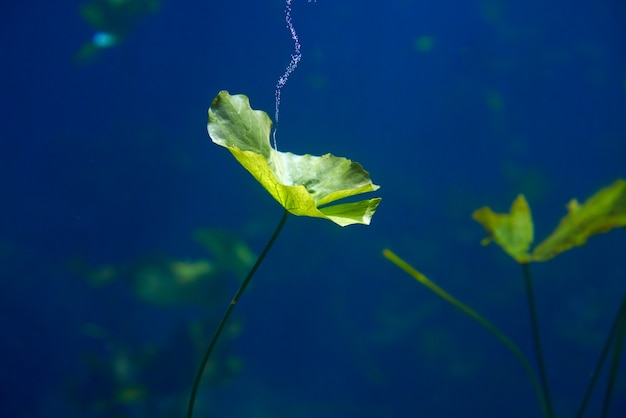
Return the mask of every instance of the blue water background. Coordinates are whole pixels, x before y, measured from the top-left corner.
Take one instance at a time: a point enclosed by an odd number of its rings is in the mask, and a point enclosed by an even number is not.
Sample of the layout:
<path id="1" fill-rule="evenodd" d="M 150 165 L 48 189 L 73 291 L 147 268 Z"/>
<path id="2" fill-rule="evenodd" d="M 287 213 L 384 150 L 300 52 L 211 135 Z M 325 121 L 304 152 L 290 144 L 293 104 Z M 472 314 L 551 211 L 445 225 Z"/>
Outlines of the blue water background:
<path id="1" fill-rule="evenodd" d="M 626 6 L 620 1 L 358 1 L 293 1 L 293 20 L 302 44 L 303 59 L 283 90 L 277 138 L 279 150 L 320 155 L 328 152 L 360 162 L 370 173 L 383 200 L 370 226 L 339 227 L 321 219 L 291 217 L 234 313 L 242 332 L 221 351 L 239 359 L 242 367 L 222 382 L 203 388 L 197 417 L 541 417 L 541 412 L 526 375 L 510 353 L 486 331 L 382 258 L 382 249 L 391 248 L 455 296 L 491 319 L 534 359 L 521 267 L 494 245 L 479 246 L 485 230 L 471 219 L 472 211 L 486 204 L 503 213 L 519 193 L 525 193 L 534 214 L 537 243 L 555 228 L 570 198 L 583 199 L 626 174 Z M 0 129 L 0 380 L 2 417 L 182 416 L 199 357 L 176 347 L 175 330 L 209 312 L 216 321 L 238 286 L 233 276 L 224 278 L 225 292 L 207 299 L 207 306 L 181 304 L 165 308 L 144 303 L 119 283 L 95 288 L 69 267 L 77 256 L 91 266 L 132 264 L 156 254 L 184 260 L 211 257 L 192 239 L 193 231 L 207 226 L 227 229 L 259 253 L 281 217 L 282 209 L 224 149 L 212 143 L 206 133 L 207 108 L 220 89 L 248 95 L 253 107 L 274 115 L 274 88 L 293 50 L 280 1 L 162 1 L 160 11 L 141 20 L 121 45 L 102 51 L 90 62 L 77 64 L 73 57 L 95 31 L 79 14 L 80 1 L 3 2 L 1 12 Z M 573 416 L 626 287 L 626 229 L 592 238 L 588 243 L 532 268 L 549 379 L 557 418 Z M 174 346 L 166 361 L 153 363 L 136 380 L 151 391 L 139 400 L 99 409 L 73 388 L 77 384 L 96 399 L 106 395 L 86 353 L 114 356 L 113 345 L 84 332 L 86 325 L 96 325 L 121 347 Z M 610 417 L 620 417 L 626 410 L 626 374 L 621 367 Z M 603 384 L 591 403 L 589 416 L 597 416 Z M 418 48 L 419 39 L 432 41 L 431 48 Z M 181 380 L 162 379 L 176 371 Z M 166 412 L 165 398 L 177 413 Z"/>

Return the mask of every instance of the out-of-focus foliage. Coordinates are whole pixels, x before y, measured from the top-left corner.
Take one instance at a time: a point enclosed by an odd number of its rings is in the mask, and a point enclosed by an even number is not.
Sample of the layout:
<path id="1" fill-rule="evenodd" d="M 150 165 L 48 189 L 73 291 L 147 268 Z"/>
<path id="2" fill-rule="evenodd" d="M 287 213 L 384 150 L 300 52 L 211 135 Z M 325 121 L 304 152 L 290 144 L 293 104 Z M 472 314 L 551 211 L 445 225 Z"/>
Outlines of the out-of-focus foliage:
<path id="1" fill-rule="evenodd" d="M 530 261 L 531 257 L 528 251 L 533 240 L 534 229 L 529 205 L 523 195 L 519 195 L 513 203 L 509 214 L 498 214 L 488 207 L 484 207 L 477 210 L 473 213 L 473 218 L 484 226 L 489 235 L 480 242 L 485 246 L 493 240 L 518 262 L 522 263 Z"/>
<path id="2" fill-rule="evenodd" d="M 91 267 L 83 258 L 75 257 L 69 264 L 70 269 L 82 277 L 97 292 L 111 288 L 115 289 L 116 298 L 134 301 L 125 309 L 143 311 L 179 308 L 186 309 L 191 305 L 203 308 L 195 318 L 171 329 L 166 337 L 158 342 L 140 337 L 136 331 L 131 331 L 132 337 L 123 337 L 102 325 L 92 322 L 84 323 L 82 333 L 93 341 L 96 348 L 83 353 L 84 375 L 68 377 L 67 392 L 74 406 L 87 416 L 104 416 L 127 417 L 138 416 L 167 417 L 177 415 L 188 396 L 188 386 L 196 366 L 195 361 L 201 356 L 216 325 L 215 312 L 229 300 L 228 282 L 240 278 L 242 269 L 249 269 L 256 257 L 241 238 L 226 229 L 203 228 L 194 231 L 194 239 L 207 250 L 208 258 L 184 259 L 168 256 L 156 256 L 144 257 L 124 265 L 105 264 Z M 203 378 L 206 386 L 215 386 L 231 379 L 242 367 L 242 359 L 228 352 L 228 344 L 240 335 L 241 320 L 236 318 L 225 329 L 223 342 L 207 366 Z"/>
<path id="3" fill-rule="evenodd" d="M 600 190 L 580 205 L 576 199 L 571 200 L 567 205 L 568 213 L 561 221 L 555 231 L 534 249 L 531 255 L 528 251 L 533 240 L 533 222 L 529 206 L 523 195 L 519 195 L 514 202 L 509 214 L 496 214 L 488 207 L 480 208 L 473 213 L 473 218 L 484 226 L 489 235 L 480 242 L 485 246 L 493 240 L 518 262 L 522 263 L 546 261 L 573 247 L 582 245 L 593 235 L 607 232 L 616 227 L 626 227 L 626 180 L 620 179 L 614 183 Z"/>
<path id="4" fill-rule="evenodd" d="M 160 8 L 160 4 L 158 0 L 93 0 L 82 5 L 80 10 L 83 18 L 96 30 L 90 42 L 85 43 L 81 48 L 77 54 L 77 60 L 82 61 L 93 58 L 97 54 L 99 50 L 116 46 L 126 38 L 140 20 L 147 15 L 157 12 Z"/>
<path id="5" fill-rule="evenodd" d="M 194 231 L 194 238 L 212 257 L 219 269 L 233 274 L 238 278 L 242 280 L 256 261 L 257 256 L 249 247 L 246 243 L 230 231 L 220 228 L 202 228 Z"/>
<path id="6" fill-rule="evenodd" d="M 118 281 L 126 282 L 138 298 L 155 305 L 195 304 L 205 306 L 209 305 L 222 297 L 226 278 L 232 276 L 241 279 L 254 263 L 256 256 L 244 241 L 228 230 L 217 228 L 202 228 L 194 231 L 194 238 L 209 254 L 211 258 L 185 259 L 154 255 L 119 266 L 108 264 L 92 266 L 78 256 L 70 261 L 70 269 L 81 276 L 91 285 L 97 287 L 105 286 Z"/>
<path id="7" fill-rule="evenodd" d="M 615 183 L 600 190 L 581 204 L 574 198 L 567 205 L 568 213 L 560 222 L 555 231 L 533 250 L 533 261 L 545 261 L 573 247 L 584 245 L 589 237 L 594 235 L 607 232 L 616 227 L 626 227 L 626 180 L 619 179 Z"/>
<path id="8" fill-rule="evenodd" d="M 207 343 L 207 337 L 215 325 L 211 319 L 192 321 L 174 330 L 166 340 L 158 343 L 130 341 L 122 341 L 110 331 L 97 324 L 87 323 L 83 328 L 83 334 L 93 340 L 95 346 L 99 346 L 105 349 L 89 350 L 83 354 L 84 372 L 82 376 L 68 376 L 66 386 L 67 394 L 73 402 L 74 407 L 85 416 L 128 417 L 140 416 L 163 417 L 176 416 L 188 395 L 188 383 L 192 376 L 194 362 L 201 354 Z M 242 362 L 240 358 L 227 351 L 228 344 L 239 335 L 240 321 L 234 321 L 225 332 L 224 344 L 206 369 L 204 381 L 207 386 L 215 386 L 228 381 L 241 370 Z"/>

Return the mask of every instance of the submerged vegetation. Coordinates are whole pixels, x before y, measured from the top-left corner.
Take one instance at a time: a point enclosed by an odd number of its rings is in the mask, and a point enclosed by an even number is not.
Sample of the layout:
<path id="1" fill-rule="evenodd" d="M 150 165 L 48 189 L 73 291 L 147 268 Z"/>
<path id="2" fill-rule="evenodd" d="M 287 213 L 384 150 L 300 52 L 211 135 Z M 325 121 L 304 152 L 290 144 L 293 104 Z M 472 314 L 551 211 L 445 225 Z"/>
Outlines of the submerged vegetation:
<path id="1" fill-rule="evenodd" d="M 227 148 L 285 210 L 279 224 L 228 306 L 202 359 L 195 378 L 189 402 L 187 416 L 192 418 L 197 394 L 206 367 L 223 329 L 235 306 L 282 230 L 289 214 L 327 219 L 341 226 L 356 224 L 369 224 L 380 202 L 380 198 L 328 206 L 331 202 L 379 189 L 371 180 L 369 175 L 358 163 L 328 154 L 322 156 L 302 155 L 280 152 L 270 146 L 271 120 L 265 112 L 252 109 L 245 95 L 232 95 L 222 90 L 214 100 L 209 110 L 208 132 L 213 142 Z"/>
<path id="2" fill-rule="evenodd" d="M 609 232 L 613 228 L 626 227 L 626 180 L 619 179 L 611 185 L 603 188 L 581 204 L 574 198 L 567 205 L 568 213 L 560 222 L 555 231 L 530 253 L 530 248 L 534 238 L 534 226 L 529 205 L 524 196 L 520 195 L 514 200 L 509 213 L 496 213 L 489 207 L 480 208 L 473 213 L 472 217 L 484 227 L 489 235 L 480 243 L 487 245 L 493 241 L 522 266 L 524 283 L 526 291 L 538 376 L 521 349 L 506 334 L 477 312 L 449 294 L 389 249 L 383 250 L 383 255 L 390 261 L 437 295 L 479 323 L 507 347 L 524 368 L 537 395 L 544 418 L 554 418 L 555 414 L 551 398 L 542 345 L 530 267 L 530 263 L 548 261 L 559 254 L 576 246 L 583 246 L 592 235 Z M 596 416 L 607 417 L 614 389 L 626 331 L 626 294 L 624 294 L 614 321 L 586 390 L 582 396 L 576 417 L 578 418 L 584 415 L 589 400 L 611 349 L 613 353 L 608 376 L 601 414 Z"/>
<path id="3" fill-rule="evenodd" d="M 187 401 L 187 417 L 192 418 L 199 397 L 201 383 L 215 386 L 230 379 L 241 370 L 242 361 L 217 342 L 236 344 L 239 333 L 239 321 L 229 319 L 239 300 L 276 241 L 290 215 L 325 219 L 342 227 L 356 224 L 369 225 L 381 201 L 380 197 L 358 200 L 361 194 L 379 190 L 360 163 L 329 154 L 318 156 L 277 151 L 274 129 L 274 148 L 271 143 L 273 124 L 266 112 L 252 109 L 247 96 L 220 91 L 209 107 L 207 131 L 212 142 L 227 149 L 283 209 L 279 223 L 258 256 L 239 238 L 226 229 L 203 229 L 195 231 L 195 239 L 211 256 L 190 260 L 173 257 L 154 256 L 123 266 L 108 265 L 92 267 L 82 260 L 73 260 L 71 268 L 95 288 L 102 289 L 117 283 L 137 301 L 158 308 L 177 306 L 211 308 L 209 313 L 178 328 L 162 343 L 130 344 L 113 335 L 103 325 L 91 323 L 84 325 L 84 334 L 108 347 L 109 353 L 87 353 L 88 373 L 83 380 L 71 382 L 70 391 L 86 414 L 92 412 L 126 417 L 129 409 L 141 416 L 156 416 L 146 402 L 149 395 L 164 399 L 175 393 L 176 401 L 158 411 L 166 416 L 177 416 Z M 535 229 L 530 206 L 524 195 L 517 196 L 508 213 L 497 213 L 488 206 L 475 210 L 472 216 L 488 232 L 481 244 L 497 243 L 521 267 L 534 349 L 532 359 L 517 342 L 485 316 L 445 290 L 390 249 L 383 249 L 383 256 L 428 289 L 482 326 L 510 351 L 522 367 L 538 400 L 538 409 L 545 418 L 556 417 L 541 332 L 531 270 L 532 263 L 547 262 L 565 251 L 582 246 L 593 236 L 626 226 L 626 181 L 620 179 L 580 203 L 574 199 L 567 204 L 568 212 L 549 236 L 534 247 Z M 123 44 L 144 18 L 159 11 L 161 7 L 159 0 L 90 0 L 81 7 L 82 18 L 92 29 L 93 37 L 82 45 L 74 58 L 80 63 L 91 62 L 105 50 Z M 576 418 L 584 416 L 603 370 L 608 368 L 600 416 L 607 417 L 614 397 L 616 379 L 626 334 L 626 298 L 625 294 L 585 390 L 581 395 Z M 286 0 L 286 21 L 295 45 L 292 61 L 276 86 L 276 123 L 281 89 L 301 59 L 299 41 L 291 22 L 291 0 Z M 433 36 L 422 35 L 415 40 L 413 49 L 424 55 L 441 47 Z M 239 287 L 220 319 L 218 307 L 230 294 L 223 281 L 225 276 L 236 277 Z M 489 106 L 494 112 L 502 112 L 504 105 L 500 94 L 493 92 L 486 98 Z M 433 351 L 439 349 L 440 341 L 434 341 Z"/>

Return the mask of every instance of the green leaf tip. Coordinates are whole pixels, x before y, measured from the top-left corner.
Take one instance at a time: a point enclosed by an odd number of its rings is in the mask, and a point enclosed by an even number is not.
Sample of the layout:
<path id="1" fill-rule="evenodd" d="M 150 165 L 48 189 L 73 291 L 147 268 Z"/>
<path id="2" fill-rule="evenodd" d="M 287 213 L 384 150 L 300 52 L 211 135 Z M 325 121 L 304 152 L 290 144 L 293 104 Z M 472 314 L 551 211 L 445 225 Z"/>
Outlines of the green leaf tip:
<path id="1" fill-rule="evenodd" d="M 348 159 L 327 154 L 322 156 L 298 155 L 273 149 L 270 144 L 271 120 L 265 112 L 251 108 L 248 97 L 244 95 L 231 95 L 226 91 L 221 91 L 213 101 L 208 111 L 209 118 L 207 127 L 208 133 L 213 142 L 226 148 L 283 207 L 294 215 L 315 217 L 327 219 L 341 226 L 356 224 L 369 224 L 381 200 L 377 198 L 355 202 L 324 206 L 332 202 L 355 195 L 377 190 L 379 186 L 372 183 L 368 172 L 363 169 L 361 165 Z"/>

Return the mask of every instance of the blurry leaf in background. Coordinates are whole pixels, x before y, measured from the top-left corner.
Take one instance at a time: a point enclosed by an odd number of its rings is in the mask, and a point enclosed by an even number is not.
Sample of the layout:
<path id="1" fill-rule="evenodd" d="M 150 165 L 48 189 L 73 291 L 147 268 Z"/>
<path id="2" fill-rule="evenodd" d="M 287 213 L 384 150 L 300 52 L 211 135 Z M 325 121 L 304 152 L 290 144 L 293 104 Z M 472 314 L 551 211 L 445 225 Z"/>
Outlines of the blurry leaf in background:
<path id="1" fill-rule="evenodd" d="M 208 132 L 213 142 L 227 148 L 235 157 L 287 211 L 295 215 L 325 218 L 341 226 L 353 224 L 369 224 L 381 200 L 380 198 L 328 206 L 323 206 L 337 200 L 376 190 L 380 187 L 373 184 L 368 173 L 358 163 L 328 154 L 322 156 L 300 155 L 276 151 L 270 144 L 271 120 L 265 112 L 251 109 L 248 97 L 241 95 L 232 95 L 222 90 L 213 101 L 209 110 Z"/>
<path id="2" fill-rule="evenodd" d="M 157 305 L 168 305 L 193 303 L 205 306 L 211 306 L 214 301 L 221 300 L 224 292 L 224 276 L 220 275 L 213 262 L 205 259 L 195 260 L 178 260 L 165 257 L 155 257 L 151 259 L 136 263 L 130 271 L 133 286 L 136 296 L 147 302 Z"/>
<path id="3" fill-rule="evenodd" d="M 102 49 L 116 46 L 125 39 L 141 19 L 149 14 L 154 13 L 160 9 L 160 3 L 156 0 L 91 0 L 80 7 L 81 15 L 96 31 L 90 42 L 85 42 L 74 58 L 79 62 L 84 62 L 94 57 Z"/>
<path id="4" fill-rule="evenodd" d="M 576 246 L 583 246 L 589 238 L 594 235 L 607 232 L 616 227 L 626 227 L 626 180 L 619 179 L 611 185 L 602 189 L 586 200 L 582 205 L 576 199 L 572 199 L 567 205 L 568 213 L 560 222 L 555 231 L 533 250 L 532 256 L 528 251 L 533 239 L 533 222 L 528 204 L 523 195 L 519 195 L 512 205 L 510 214 L 496 214 L 488 207 L 484 207 L 477 210 L 472 215 L 475 220 L 483 225 L 490 235 L 482 240 L 481 244 L 486 245 L 493 240 L 519 263 L 547 261 L 559 254 Z"/>
<path id="5" fill-rule="evenodd" d="M 616 227 L 626 226 L 626 180 L 620 179 L 611 185 L 602 189 L 586 200 L 582 205 L 575 198 L 567 204 L 568 213 L 562 220 L 554 232 L 539 245 L 535 249 L 533 253 L 533 261 L 545 261 L 575 246 L 581 246 L 593 235 L 607 232 Z"/>
<path id="6" fill-rule="evenodd" d="M 79 257 L 75 257 L 69 261 L 69 270 L 82 277 L 91 286 L 98 288 L 110 285 L 115 282 L 121 282 L 134 292 L 135 296 L 145 302 L 161 306 L 192 303 L 210 306 L 214 301 L 219 300 L 223 297 L 224 287 L 223 272 L 217 268 L 214 262 L 206 259 L 190 260 L 183 260 L 173 259 L 163 256 L 152 256 L 140 260 L 134 261 L 127 266 L 117 266 L 110 264 L 91 266 L 83 259 Z"/>
<path id="7" fill-rule="evenodd" d="M 243 279 L 254 264 L 256 260 L 257 256 L 242 239 L 238 237 L 232 232 L 226 229 L 218 228 L 203 228 L 194 231 L 194 238 L 210 255 L 215 261 L 216 266 L 222 271 L 233 273 L 238 279 Z"/>
<path id="8" fill-rule="evenodd" d="M 81 333 L 98 343 L 81 353 L 82 367 L 80 374 L 66 377 L 65 391 L 73 407 L 82 412 L 80 416 L 115 417 L 148 416 L 156 418 L 176 416 L 188 396 L 188 382 L 192 376 L 195 360 L 203 351 L 215 325 L 214 317 L 210 316 L 205 319 L 197 319 L 169 331 L 166 338 L 155 341 L 146 341 L 133 329 L 133 338 L 120 339 L 119 327 L 109 330 L 95 323 L 85 323 Z M 241 372 L 244 365 L 243 360 L 229 349 L 229 344 L 240 334 L 241 320 L 234 320 L 225 334 L 223 343 L 206 371 L 204 383 L 207 387 L 222 385 Z M 133 323 L 129 320 L 126 325 Z"/>
<path id="9" fill-rule="evenodd" d="M 221 228 L 203 228 L 194 231 L 194 239 L 208 252 L 208 258 L 188 259 L 181 259 L 160 255 L 144 256 L 126 265 L 105 264 L 92 266 L 80 256 L 73 257 L 68 264 L 70 270 L 81 277 L 92 287 L 102 287 L 118 281 L 126 284 L 138 298 L 151 304 L 165 306 L 179 304 L 199 304 L 206 307 L 223 300 L 226 285 L 231 274 L 242 280 L 256 260 L 256 256 L 244 241 L 231 231 Z"/>
<path id="10" fill-rule="evenodd" d="M 76 256 L 71 258 L 67 265 L 69 269 L 83 278 L 92 286 L 97 287 L 103 286 L 109 284 L 118 278 L 120 274 L 119 268 L 111 264 L 105 264 L 97 266 L 90 266 L 84 258 Z"/>
<path id="11" fill-rule="evenodd" d="M 519 195 L 513 203 L 509 214 L 500 214 L 493 212 L 491 208 L 487 207 L 480 208 L 473 213 L 472 217 L 484 227 L 489 235 L 481 241 L 482 246 L 494 241 L 500 246 L 519 263 L 525 263 L 531 261 L 531 257 L 528 251 L 533 240 L 534 229 L 529 205 L 523 195 Z"/>
<path id="12" fill-rule="evenodd" d="M 207 260 L 201 260 L 197 261 L 172 261 L 170 264 L 170 268 L 176 281 L 182 285 L 192 283 L 196 281 L 203 276 L 213 272 L 216 268 Z"/>

